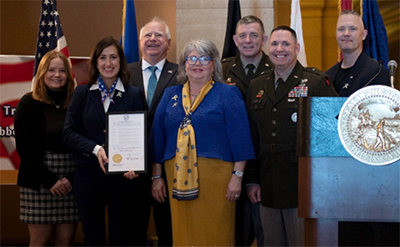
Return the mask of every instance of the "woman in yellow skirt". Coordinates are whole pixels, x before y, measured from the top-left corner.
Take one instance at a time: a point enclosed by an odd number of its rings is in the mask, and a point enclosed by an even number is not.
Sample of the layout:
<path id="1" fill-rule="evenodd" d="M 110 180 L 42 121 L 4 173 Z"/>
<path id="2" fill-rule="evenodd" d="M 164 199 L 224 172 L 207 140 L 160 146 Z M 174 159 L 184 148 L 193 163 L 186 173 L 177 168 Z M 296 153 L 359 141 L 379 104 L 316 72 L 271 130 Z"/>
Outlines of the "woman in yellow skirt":
<path id="1" fill-rule="evenodd" d="M 241 192 L 242 179 L 247 160 L 255 158 L 246 109 L 240 91 L 235 87 L 222 83 L 222 67 L 217 48 L 209 39 L 197 39 L 189 42 L 184 49 L 179 62 L 178 86 L 170 87 L 166 89 L 156 112 L 153 128 L 150 137 L 154 146 L 149 147 L 153 163 L 152 172 L 152 196 L 161 203 L 167 195 L 164 182 L 161 178 L 163 164 L 165 167 L 169 192 L 171 209 L 174 246 L 234 246 L 235 203 Z"/>

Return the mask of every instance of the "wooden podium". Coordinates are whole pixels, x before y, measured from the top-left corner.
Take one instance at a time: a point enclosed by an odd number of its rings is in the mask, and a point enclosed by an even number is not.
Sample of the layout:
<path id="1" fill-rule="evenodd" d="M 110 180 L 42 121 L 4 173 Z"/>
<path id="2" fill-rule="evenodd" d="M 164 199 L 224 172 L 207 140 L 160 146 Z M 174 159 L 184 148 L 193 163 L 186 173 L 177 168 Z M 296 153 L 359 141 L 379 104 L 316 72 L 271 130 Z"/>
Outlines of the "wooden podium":
<path id="1" fill-rule="evenodd" d="M 298 127 L 299 187 L 299 217 L 305 218 L 305 246 L 339 246 L 343 245 L 366 246 L 365 241 L 369 243 L 368 237 L 375 238 L 377 243 L 370 243 L 376 246 L 399 244 L 400 200 L 400 161 L 384 166 L 373 166 L 362 163 L 350 156 L 341 143 L 337 129 L 337 118 L 343 104 L 347 98 L 310 97 L 301 99 L 299 108 Z M 349 244 L 348 235 L 352 237 L 360 236 L 361 244 Z"/>

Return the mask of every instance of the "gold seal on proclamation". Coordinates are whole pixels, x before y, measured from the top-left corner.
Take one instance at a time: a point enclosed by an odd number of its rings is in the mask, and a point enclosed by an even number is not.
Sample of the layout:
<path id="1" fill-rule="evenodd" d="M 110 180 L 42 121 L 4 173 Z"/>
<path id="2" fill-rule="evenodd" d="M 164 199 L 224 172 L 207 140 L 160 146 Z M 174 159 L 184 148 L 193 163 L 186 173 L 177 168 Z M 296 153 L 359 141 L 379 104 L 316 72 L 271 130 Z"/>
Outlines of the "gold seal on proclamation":
<path id="1" fill-rule="evenodd" d="M 119 154 L 115 154 L 112 158 L 112 160 L 116 163 L 120 163 L 122 160 L 122 156 Z"/>
<path id="2" fill-rule="evenodd" d="M 378 166 L 390 164 L 400 159 L 400 91 L 390 87 L 378 85 L 379 86 L 368 86 L 357 91 L 350 96 L 342 106 L 338 121 L 338 129 L 340 140 L 347 151 L 356 159 L 366 164 Z"/>

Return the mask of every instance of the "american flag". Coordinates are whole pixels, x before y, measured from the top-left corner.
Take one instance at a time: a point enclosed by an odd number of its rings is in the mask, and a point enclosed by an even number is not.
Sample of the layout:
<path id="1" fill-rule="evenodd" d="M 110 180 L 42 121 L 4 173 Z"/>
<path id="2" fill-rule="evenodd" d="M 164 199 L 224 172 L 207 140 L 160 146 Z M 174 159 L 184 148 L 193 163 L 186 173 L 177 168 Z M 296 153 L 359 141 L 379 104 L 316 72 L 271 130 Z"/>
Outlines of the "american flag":
<path id="1" fill-rule="evenodd" d="M 20 160 L 16 150 L 14 135 L 14 114 L 18 101 L 26 92 L 30 91 L 30 87 L 32 83 L 32 69 L 34 65 L 34 56 L 28 57 L 5 55 L 0 55 L 0 101 L 2 114 L 0 114 L 0 139 L 1 137 L 0 146 L 0 170 L 11 170 L 18 169 Z"/>
<path id="2" fill-rule="evenodd" d="M 56 4 L 56 0 L 42 0 L 42 5 L 41 16 L 39 24 L 39 27 L 35 60 L 35 65 L 33 74 L 32 87 L 34 86 L 37 68 L 39 64 L 41 59 L 48 51 L 55 50 L 59 51 L 66 55 L 69 59 L 69 54 L 65 37 L 61 26 L 59 14 L 57 10 Z"/>
<path id="3" fill-rule="evenodd" d="M 37 67 L 41 59 L 48 51 L 55 50 L 62 52 L 69 58 L 69 55 L 65 38 L 61 27 L 59 15 L 56 6 L 56 0 L 42 0 L 42 7 L 40 17 L 36 54 L 35 59 L 33 56 L 29 57 L 25 56 L 14 56 L 0 55 L 0 103 L 1 107 L 0 122 L 0 170 L 7 170 L 18 169 L 20 160 L 16 151 L 14 135 L 14 115 L 17 104 L 20 98 L 33 87 L 36 73 Z M 87 64 L 88 58 L 82 58 L 75 61 L 76 65 L 80 67 L 78 70 L 81 77 L 84 78 L 81 82 L 82 84 L 87 78 L 87 73 L 88 69 Z M 34 68 L 33 79 L 32 78 L 32 68 Z"/>
<path id="4" fill-rule="evenodd" d="M 20 160 L 16 151 L 15 141 L 13 132 L 14 128 L 14 112 L 19 101 L 23 95 L 31 90 L 32 78 L 32 68 L 34 67 L 35 59 L 33 55 L 29 56 L 7 55 L 0 55 L 0 103 L 1 107 L 0 122 L 0 170 L 14 170 L 19 168 Z M 79 85 L 87 83 L 87 79 L 89 75 L 89 57 L 71 57 L 72 66 L 77 84 Z"/>

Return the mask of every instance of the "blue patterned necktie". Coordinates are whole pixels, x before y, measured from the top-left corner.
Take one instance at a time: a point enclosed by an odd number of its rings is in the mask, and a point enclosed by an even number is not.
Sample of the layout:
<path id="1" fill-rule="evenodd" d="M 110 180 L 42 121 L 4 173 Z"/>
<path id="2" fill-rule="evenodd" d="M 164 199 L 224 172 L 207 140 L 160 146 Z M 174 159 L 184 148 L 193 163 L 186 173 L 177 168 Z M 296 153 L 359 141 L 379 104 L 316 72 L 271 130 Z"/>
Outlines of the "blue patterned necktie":
<path id="1" fill-rule="evenodd" d="M 157 83 L 157 79 L 156 74 L 157 67 L 155 66 L 149 66 L 148 68 L 152 73 L 150 77 L 148 82 L 147 95 L 147 102 L 149 107 L 150 107 L 153 97 Z"/>
<path id="2" fill-rule="evenodd" d="M 104 95 L 102 97 L 102 102 L 103 104 L 107 97 L 109 97 L 111 102 L 114 104 L 116 104 L 115 103 L 112 98 L 111 95 L 113 92 L 116 86 L 118 79 L 118 77 L 107 92 L 107 90 L 106 86 L 100 75 L 99 76 L 98 78 L 99 86 L 100 91 L 104 93 Z"/>

